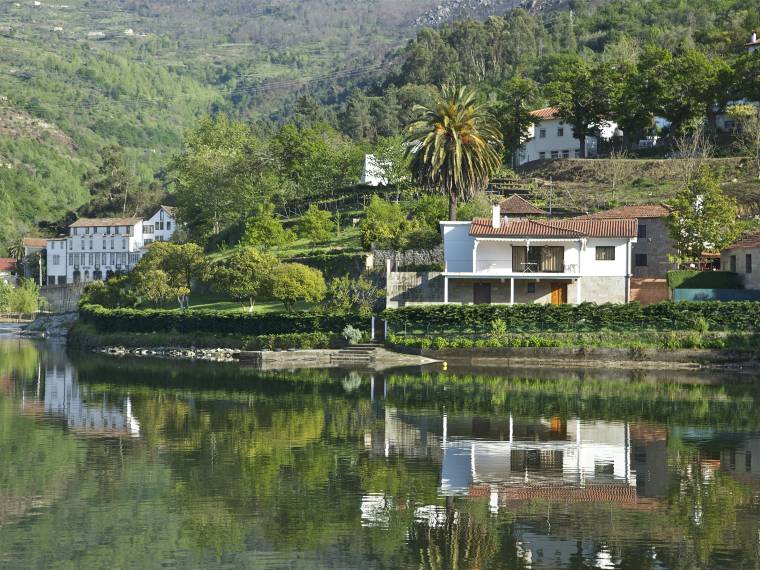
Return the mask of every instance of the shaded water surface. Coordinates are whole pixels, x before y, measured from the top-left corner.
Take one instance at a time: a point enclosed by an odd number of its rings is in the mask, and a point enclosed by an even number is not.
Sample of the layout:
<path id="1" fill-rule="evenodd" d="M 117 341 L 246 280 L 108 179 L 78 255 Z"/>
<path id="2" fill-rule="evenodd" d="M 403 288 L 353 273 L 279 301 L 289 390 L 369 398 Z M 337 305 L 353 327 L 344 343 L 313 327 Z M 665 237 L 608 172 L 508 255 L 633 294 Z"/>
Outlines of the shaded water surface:
<path id="1" fill-rule="evenodd" d="M 474 371 L 371 373 L 342 371 L 258 372 L 233 365 L 111 359 L 92 355 L 69 358 L 61 346 L 0 337 L 0 567 L 123 568 L 653 568 L 758 568 L 760 551 L 760 391 L 753 377 L 580 375 L 578 371 L 478 373 Z"/>

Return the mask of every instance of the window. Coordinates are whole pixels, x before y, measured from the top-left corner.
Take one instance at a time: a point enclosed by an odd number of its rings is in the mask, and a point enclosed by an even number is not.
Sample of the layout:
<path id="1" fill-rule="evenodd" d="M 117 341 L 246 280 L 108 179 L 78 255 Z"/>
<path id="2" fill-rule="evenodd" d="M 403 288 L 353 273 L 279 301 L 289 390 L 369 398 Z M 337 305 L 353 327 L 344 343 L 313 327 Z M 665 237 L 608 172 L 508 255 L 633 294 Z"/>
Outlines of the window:
<path id="1" fill-rule="evenodd" d="M 557 151 L 551 151 L 551 157 L 552 159 L 556 159 L 559 158 L 559 152 Z"/>
<path id="2" fill-rule="evenodd" d="M 557 132 L 557 136 L 559 137 L 563 137 L 564 135 L 564 128 L 562 127 L 558 127 Z"/>
<path id="3" fill-rule="evenodd" d="M 564 273 L 564 247 L 533 246 L 529 250 L 523 246 L 512 246 L 512 269 L 514 272 L 527 273 L 533 272 L 556 273 Z"/>
<path id="4" fill-rule="evenodd" d="M 114 249 L 114 238 L 111 238 L 110 248 L 113 249 Z"/>
<path id="5" fill-rule="evenodd" d="M 534 283 L 528 283 L 527 286 L 527 293 L 532 294 L 534 294 L 536 291 L 536 284 Z"/>
<path id="6" fill-rule="evenodd" d="M 562 157 L 565 159 L 569 158 L 570 154 L 570 151 L 568 150 L 563 150 L 562 153 Z"/>
<path id="7" fill-rule="evenodd" d="M 634 262 L 636 267 L 646 267 L 648 264 L 648 259 L 646 254 L 636 254 L 635 257 Z"/>
<path id="8" fill-rule="evenodd" d="M 106 234 L 109 235 L 110 235 L 111 231 L 111 227 L 109 226 L 110 227 L 106 227 Z"/>
<path id="9" fill-rule="evenodd" d="M 91 238 L 89 241 L 89 249 L 92 250 L 93 248 L 93 241 Z"/>
<path id="10" fill-rule="evenodd" d="M 737 270 L 737 260 L 736 255 L 731 255 L 730 258 L 730 271 L 735 273 Z"/>
<path id="11" fill-rule="evenodd" d="M 144 241 L 144 245 L 147 245 L 152 243 L 154 241 L 151 239 L 145 239 Z"/>
<path id="12" fill-rule="evenodd" d="M 163 222 L 159 222 L 159 230 L 164 230 L 164 222 L 162 221 Z"/>
<path id="13" fill-rule="evenodd" d="M 647 238 L 647 226 L 644 224 L 639 224 L 638 227 L 637 237 L 640 238 Z"/>
<path id="14" fill-rule="evenodd" d="M 746 254 L 745 259 L 745 272 L 749 274 L 750 273 L 752 273 L 752 258 L 751 254 Z"/>
<path id="15" fill-rule="evenodd" d="M 580 150 L 578 149 L 577 148 L 574 152 L 575 159 L 576 158 L 580 158 Z"/>
<path id="16" fill-rule="evenodd" d="M 171 223 L 172 222 L 168 221 L 166 223 L 166 231 L 171 230 Z"/>
<path id="17" fill-rule="evenodd" d="M 615 246 L 597 246 L 595 249 L 597 261 L 610 261 L 615 260 Z"/>
<path id="18" fill-rule="evenodd" d="M 74 257 L 73 254 L 69 254 L 68 259 L 68 263 L 69 265 L 73 265 L 74 261 Z"/>
<path id="19" fill-rule="evenodd" d="M 60 255 L 53 255 L 52 257 L 52 261 L 53 265 L 56 265 L 60 264 Z"/>
<path id="20" fill-rule="evenodd" d="M 547 130 L 543 128 L 539 130 L 539 138 L 546 138 L 547 131 L 545 131 Z"/>
<path id="21" fill-rule="evenodd" d="M 546 158 L 546 152 L 539 152 L 539 158 L 542 160 Z"/>
<path id="22" fill-rule="evenodd" d="M 102 248 L 105 249 L 106 249 L 107 245 L 107 240 L 104 238 L 102 242 Z"/>

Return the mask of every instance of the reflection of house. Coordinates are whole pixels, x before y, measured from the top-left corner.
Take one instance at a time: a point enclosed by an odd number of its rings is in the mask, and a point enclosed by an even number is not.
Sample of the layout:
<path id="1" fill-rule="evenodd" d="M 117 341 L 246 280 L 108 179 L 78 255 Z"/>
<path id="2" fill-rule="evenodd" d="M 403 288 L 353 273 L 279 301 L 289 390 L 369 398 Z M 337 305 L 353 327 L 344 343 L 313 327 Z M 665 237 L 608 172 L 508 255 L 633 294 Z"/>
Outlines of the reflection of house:
<path id="1" fill-rule="evenodd" d="M 635 219 L 585 219 L 543 220 L 502 217 L 500 206 L 494 206 L 492 219 L 476 219 L 471 222 L 442 221 L 445 266 L 443 303 L 485 304 L 542 303 L 559 304 L 589 302 L 629 302 L 629 281 L 632 261 L 630 248 L 636 243 L 638 223 Z"/>
<path id="2" fill-rule="evenodd" d="M 91 400 L 85 390 L 74 379 L 73 367 L 66 365 L 47 367 L 45 375 L 44 409 L 46 414 L 64 417 L 69 427 L 75 430 L 88 433 L 138 436 L 140 431 L 139 421 L 131 414 L 131 400 L 125 397 L 120 408 L 105 401 Z"/>
<path id="3" fill-rule="evenodd" d="M 455 438 L 446 435 L 442 468 L 441 489 L 444 494 L 469 494 L 473 486 L 489 485 L 505 491 L 505 498 L 521 498 L 520 496 L 510 497 L 509 488 L 514 485 L 523 490 L 533 487 L 584 487 L 596 485 L 610 485 L 626 489 L 621 494 L 625 496 L 629 487 L 635 497 L 636 474 L 631 470 L 629 428 L 627 423 L 601 422 L 583 422 L 578 419 L 567 422 L 557 419 L 538 422 L 516 422 L 510 417 L 506 438 L 502 441 Z"/>

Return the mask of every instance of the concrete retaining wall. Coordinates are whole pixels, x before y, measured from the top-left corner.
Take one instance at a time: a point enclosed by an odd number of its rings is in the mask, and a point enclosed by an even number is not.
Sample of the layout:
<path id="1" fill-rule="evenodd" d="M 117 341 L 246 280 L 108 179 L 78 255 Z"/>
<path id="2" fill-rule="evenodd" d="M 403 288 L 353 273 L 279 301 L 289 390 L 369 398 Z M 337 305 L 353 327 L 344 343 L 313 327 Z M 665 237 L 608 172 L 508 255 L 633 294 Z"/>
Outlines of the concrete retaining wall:
<path id="1" fill-rule="evenodd" d="M 60 313 L 73 312 L 77 311 L 78 307 L 84 288 L 84 284 L 68 284 L 66 285 L 46 285 L 41 288 L 41 293 L 48 303 L 48 309 L 52 312 Z"/>

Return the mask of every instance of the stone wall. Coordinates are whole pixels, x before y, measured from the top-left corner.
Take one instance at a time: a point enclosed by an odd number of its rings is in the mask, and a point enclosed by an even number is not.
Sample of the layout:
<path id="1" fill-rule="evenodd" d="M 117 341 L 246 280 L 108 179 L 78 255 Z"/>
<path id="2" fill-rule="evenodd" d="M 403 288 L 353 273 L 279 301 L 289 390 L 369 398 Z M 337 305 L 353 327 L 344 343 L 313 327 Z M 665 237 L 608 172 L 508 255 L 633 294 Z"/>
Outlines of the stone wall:
<path id="1" fill-rule="evenodd" d="M 390 260 L 394 270 L 399 267 L 417 265 L 444 264 L 442 245 L 432 250 L 411 250 L 407 251 L 389 250 L 375 250 L 370 254 L 373 268 L 377 270 L 385 270 L 387 260 Z"/>
<path id="2" fill-rule="evenodd" d="M 639 278 L 635 277 L 631 279 L 631 301 L 636 301 L 643 305 L 647 305 L 669 300 L 670 294 L 666 279 L 650 278 Z"/>
<path id="3" fill-rule="evenodd" d="M 41 294 L 47 301 L 49 311 L 58 313 L 73 312 L 78 310 L 79 302 L 83 292 L 84 284 L 68 284 L 66 285 L 46 285 L 41 288 Z"/>
<path id="4" fill-rule="evenodd" d="M 675 265 L 669 261 L 668 256 L 675 254 L 675 249 L 664 218 L 656 219 L 639 219 L 639 225 L 646 225 L 647 238 L 637 238 L 637 242 L 632 245 L 632 253 L 631 266 L 633 276 L 637 278 L 666 278 L 668 270 L 675 269 Z M 636 266 L 636 254 L 643 254 L 647 256 L 647 266 Z"/>
<path id="5" fill-rule="evenodd" d="M 443 278 L 440 272 L 400 272 L 392 271 L 387 274 L 386 289 L 386 308 L 398 308 L 410 303 L 443 303 Z"/>

